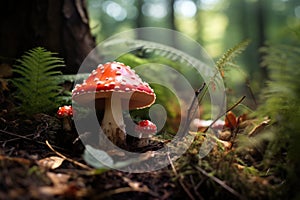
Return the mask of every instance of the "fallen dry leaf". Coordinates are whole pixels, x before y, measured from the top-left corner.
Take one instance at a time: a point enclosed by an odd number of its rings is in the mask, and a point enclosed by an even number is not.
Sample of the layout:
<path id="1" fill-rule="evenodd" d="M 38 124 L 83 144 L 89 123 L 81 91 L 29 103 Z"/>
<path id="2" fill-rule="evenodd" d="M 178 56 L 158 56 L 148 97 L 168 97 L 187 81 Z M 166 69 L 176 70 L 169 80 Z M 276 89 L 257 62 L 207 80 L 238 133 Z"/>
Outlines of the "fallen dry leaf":
<path id="1" fill-rule="evenodd" d="M 38 163 L 39 166 L 44 167 L 50 169 L 55 169 L 59 167 L 65 159 L 62 158 L 57 156 L 53 156 L 49 157 L 39 160 Z"/>
<path id="2" fill-rule="evenodd" d="M 237 122 L 235 114 L 231 111 L 230 111 L 226 114 L 225 119 L 225 126 L 231 129 L 236 128 L 237 124 Z"/>
<path id="3" fill-rule="evenodd" d="M 248 134 L 249 137 L 252 137 L 256 135 L 260 132 L 268 125 L 271 120 L 270 119 L 266 119 L 252 129 Z"/>
<path id="4" fill-rule="evenodd" d="M 54 186 L 58 186 L 62 185 L 67 184 L 68 181 L 70 177 L 71 176 L 67 174 L 57 173 L 47 172 L 47 175 L 48 177 L 52 182 Z"/>
<path id="5" fill-rule="evenodd" d="M 87 189 L 80 184 L 80 181 L 70 181 L 70 175 L 66 174 L 59 173 L 47 172 L 47 175 L 52 182 L 54 186 L 45 186 L 39 187 L 37 191 L 42 194 L 48 196 L 61 195 L 74 198 L 76 197 L 80 197 L 86 195 L 87 191 Z"/>

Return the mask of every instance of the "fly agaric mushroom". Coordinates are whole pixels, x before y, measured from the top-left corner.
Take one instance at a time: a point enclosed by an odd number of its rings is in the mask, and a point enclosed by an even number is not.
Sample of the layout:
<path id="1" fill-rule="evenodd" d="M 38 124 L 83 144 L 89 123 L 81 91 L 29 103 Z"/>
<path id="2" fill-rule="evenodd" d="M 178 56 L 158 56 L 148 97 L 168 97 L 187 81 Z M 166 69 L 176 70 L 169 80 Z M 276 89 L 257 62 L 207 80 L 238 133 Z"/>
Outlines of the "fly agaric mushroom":
<path id="1" fill-rule="evenodd" d="M 57 112 L 57 115 L 58 117 L 63 119 L 63 129 L 66 131 L 70 131 L 72 130 L 71 126 L 71 122 L 70 119 L 73 115 L 73 111 L 72 106 L 62 106 L 61 108 L 60 106 Z"/>
<path id="2" fill-rule="evenodd" d="M 95 101 L 95 105 L 97 109 L 104 109 L 104 115 L 101 126 L 104 133 L 115 145 L 124 145 L 126 140 L 125 126 L 122 113 L 122 109 L 139 109 L 151 106 L 154 102 L 156 98 L 155 94 L 152 88 L 137 75 L 134 70 L 120 62 L 107 62 L 109 63 L 99 65 L 89 76 L 82 84 L 77 84 L 72 92 L 72 96 L 73 100 L 82 105 L 87 105 L 90 101 Z M 100 137 L 100 145 L 103 144 Z"/>
<path id="3" fill-rule="evenodd" d="M 135 132 L 139 135 L 137 135 L 140 140 L 138 142 L 137 146 L 139 147 L 143 147 L 148 145 L 149 143 L 149 139 L 157 132 L 157 128 L 155 124 L 148 120 L 143 120 L 139 122 L 138 125 L 135 126 Z"/>

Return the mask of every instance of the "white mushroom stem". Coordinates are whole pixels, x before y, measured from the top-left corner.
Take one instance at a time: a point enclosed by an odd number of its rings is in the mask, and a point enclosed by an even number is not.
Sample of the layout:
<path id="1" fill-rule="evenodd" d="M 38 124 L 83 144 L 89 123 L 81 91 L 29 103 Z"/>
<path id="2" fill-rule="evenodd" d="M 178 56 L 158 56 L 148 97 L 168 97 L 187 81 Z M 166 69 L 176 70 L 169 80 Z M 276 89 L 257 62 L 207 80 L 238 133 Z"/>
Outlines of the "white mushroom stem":
<path id="1" fill-rule="evenodd" d="M 144 147 L 149 145 L 149 141 L 152 136 L 152 134 L 150 134 L 147 136 L 146 136 L 141 133 L 139 135 L 139 140 L 137 144 L 138 147 Z"/>
<path id="2" fill-rule="evenodd" d="M 69 116 L 65 116 L 64 118 L 63 116 L 63 130 L 69 132 L 72 130 L 71 124 L 71 120 Z"/>
<path id="3" fill-rule="evenodd" d="M 113 98 L 109 97 L 105 99 L 105 106 L 104 117 L 102 121 L 102 126 L 101 126 L 105 135 L 110 139 L 112 143 L 117 145 L 121 145 L 125 144 L 125 126 L 123 118 L 122 109 L 121 99 L 118 95 L 113 95 Z M 101 137 L 100 138 L 100 146 L 105 145 L 105 143 Z"/>

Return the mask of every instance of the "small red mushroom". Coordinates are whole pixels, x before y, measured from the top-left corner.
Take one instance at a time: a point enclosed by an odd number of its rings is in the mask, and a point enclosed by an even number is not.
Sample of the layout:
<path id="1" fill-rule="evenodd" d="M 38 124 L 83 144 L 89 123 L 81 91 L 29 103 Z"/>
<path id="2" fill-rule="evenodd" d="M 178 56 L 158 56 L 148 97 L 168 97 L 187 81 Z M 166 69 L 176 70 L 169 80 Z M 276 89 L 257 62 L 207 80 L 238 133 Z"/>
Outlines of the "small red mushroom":
<path id="1" fill-rule="evenodd" d="M 128 66 L 119 62 L 109 62 L 105 64 L 100 64 L 89 76 L 82 84 L 77 84 L 72 92 L 72 97 L 78 104 L 85 105 L 92 101 L 96 101 L 95 105 L 97 109 L 104 109 L 104 115 L 101 126 L 104 133 L 114 144 L 121 145 L 125 144 L 125 126 L 122 113 L 122 109 L 139 109 L 151 106 L 154 102 L 156 98 L 154 91 L 147 83 L 142 81 L 140 77 Z M 100 145 L 106 145 L 102 143 L 100 136 Z"/>
<path id="2" fill-rule="evenodd" d="M 147 146 L 149 144 L 149 140 L 152 136 L 156 134 L 157 130 L 157 128 L 155 124 L 148 120 L 143 120 L 139 122 L 138 125 L 135 126 L 135 132 L 136 132 L 139 139 L 140 139 L 137 146 L 140 147 Z"/>
<path id="3" fill-rule="evenodd" d="M 70 131 L 72 130 L 71 126 L 71 122 L 70 119 L 73 115 L 73 110 L 72 106 L 62 106 L 61 108 L 60 106 L 57 112 L 57 115 L 58 117 L 63 119 L 63 129 L 66 131 Z"/>
<path id="4" fill-rule="evenodd" d="M 72 106 L 62 106 L 61 108 L 60 106 L 57 112 L 57 115 L 60 117 L 65 117 L 69 116 L 72 117 L 73 115 L 73 111 Z"/>

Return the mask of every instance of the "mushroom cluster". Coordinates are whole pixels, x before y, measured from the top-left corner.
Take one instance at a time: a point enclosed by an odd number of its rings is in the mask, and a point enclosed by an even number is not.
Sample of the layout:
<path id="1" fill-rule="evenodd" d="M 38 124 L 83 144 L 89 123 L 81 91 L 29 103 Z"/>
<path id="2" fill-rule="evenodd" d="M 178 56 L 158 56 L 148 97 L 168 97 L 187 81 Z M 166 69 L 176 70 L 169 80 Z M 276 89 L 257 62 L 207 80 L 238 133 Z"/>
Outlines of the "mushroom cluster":
<path id="1" fill-rule="evenodd" d="M 155 93 L 148 83 L 142 81 L 140 77 L 128 66 L 119 62 L 107 62 L 109 63 L 99 65 L 95 70 L 93 70 L 86 80 L 84 80 L 82 84 L 76 84 L 72 92 L 72 96 L 73 100 L 82 105 L 88 105 L 91 101 L 95 101 L 95 105 L 97 109 L 104 109 L 104 116 L 101 125 L 101 127 L 105 135 L 116 145 L 124 145 L 126 140 L 125 126 L 122 111 L 128 109 L 139 109 L 151 106 L 154 102 L 156 98 Z M 102 144 L 100 136 L 100 145 Z"/>

